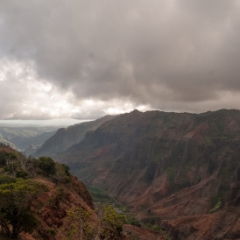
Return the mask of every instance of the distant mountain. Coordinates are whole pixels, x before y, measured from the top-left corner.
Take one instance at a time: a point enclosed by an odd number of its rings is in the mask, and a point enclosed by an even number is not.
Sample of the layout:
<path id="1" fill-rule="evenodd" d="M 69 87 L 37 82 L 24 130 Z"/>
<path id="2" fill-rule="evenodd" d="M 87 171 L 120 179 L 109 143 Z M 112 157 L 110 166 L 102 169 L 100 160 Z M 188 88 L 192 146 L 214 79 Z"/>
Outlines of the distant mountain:
<path id="1" fill-rule="evenodd" d="M 25 149 L 23 153 L 27 156 L 30 156 L 31 154 L 31 156 L 35 153 L 37 149 L 34 145 L 30 145 L 27 149 Z"/>
<path id="2" fill-rule="evenodd" d="M 130 113 L 120 115 L 104 123 L 94 131 L 88 132 L 83 140 L 55 157 L 58 161 L 66 163 L 70 166 L 72 172 L 88 186 L 95 186 L 107 190 L 111 195 L 133 210 L 140 219 L 161 225 L 176 239 L 236 239 L 240 238 L 240 122 L 240 110 L 221 110 L 214 112 L 208 112 L 200 114 L 180 113 L 169 113 L 157 111 L 151 111 L 143 113 L 136 110 Z"/>
<path id="3" fill-rule="evenodd" d="M 50 138 L 55 134 L 57 130 L 56 130 L 49 132 L 45 132 L 41 134 L 34 137 L 32 137 L 23 142 L 24 146 L 34 146 L 36 148 L 40 148 L 45 141 Z"/>
<path id="4" fill-rule="evenodd" d="M 67 149 L 73 145 L 80 142 L 88 131 L 93 131 L 96 129 L 103 123 L 114 118 L 116 116 L 112 116 L 108 115 L 94 121 L 86 122 L 70 126 L 66 128 L 62 128 L 60 129 L 42 145 L 42 147 L 37 150 L 34 154 L 36 156 L 53 156 L 59 152 L 61 152 Z"/>
<path id="5" fill-rule="evenodd" d="M 0 135 L 0 144 L 4 144 L 11 147 L 12 148 L 17 150 L 17 147 L 12 143 L 3 138 L 1 134 Z"/>
<path id="6" fill-rule="evenodd" d="M 55 127 L 0 127 L 0 141 L 7 144 L 9 143 L 11 146 L 15 146 L 16 148 L 20 150 L 24 150 L 30 146 L 30 145 L 34 145 L 35 147 L 39 147 L 49 138 L 56 132 L 57 128 Z"/>

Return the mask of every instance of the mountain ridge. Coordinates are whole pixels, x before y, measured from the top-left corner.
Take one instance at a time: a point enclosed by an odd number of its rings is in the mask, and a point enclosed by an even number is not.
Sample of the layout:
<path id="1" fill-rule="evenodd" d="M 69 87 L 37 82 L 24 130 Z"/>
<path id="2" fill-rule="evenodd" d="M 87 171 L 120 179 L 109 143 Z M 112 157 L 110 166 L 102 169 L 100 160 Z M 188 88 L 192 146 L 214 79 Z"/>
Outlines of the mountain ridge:
<path id="1" fill-rule="evenodd" d="M 53 156 L 59 152 L 63 151 L 75 144 L 81 141 L 84 137 L 86 133 L 86 132 L 95 130 L 98 127 L 104 122 L 114 118 L 114 116 L 108 115 L 105 116 L 99 119 L 93 121 L 72 125 L 66 128 L 62 128 L 58 129 L 56 133 L 51 137 L 45 141 L 41 147 L 34 153 L 34 156 Z"/>
<path id="2" fill-rule="evenodd" d="M 157 111 L 150 111 L 143 113 L 136 111 L 118 116 L 111 120 L 104 123 L 93 132 L 88 132 L 83 140 L 66 151 L 56 156 L 56 160 L 67 163 L 71 168 L 73 173 L 87 185 L 101 187 L 109 191 L 111 195 L 134 211 L 140 219 L 161 217 L 159 224 L 168 223 L 177 230 L 179 239 L 193 239 L 197 236 L 201 238 L 208 231 L 212 237 L 238 236 L 237 220 L 231 223 L 235 229 L 225 222 L 225 226 L 221 226 L 221 234 L 214 236 L 213 232 L 220 226 L 214 221 L 218 221 L 213 217 L 223 213 L 229 216 L 229 209 L 238 206 L 240 171 L 240 152 L 237 148 L 240 144 L 240 110 L 222 110 L 200 114 L 182 113 L 168 113 Z M 197 222 L 206 215 L 208 220 L 216 227 L 210 230 L 202 225 L 196 226 Z M 183 226 L 178 224 L 185 218 L 196 219 Z M 221 201 L 216 213 L 210 213 L 217 205 Z M 238 219 L 238 210 L 235 210 L 235 218 Z M 190 227 L 196 228 L 193 235 Z"/>

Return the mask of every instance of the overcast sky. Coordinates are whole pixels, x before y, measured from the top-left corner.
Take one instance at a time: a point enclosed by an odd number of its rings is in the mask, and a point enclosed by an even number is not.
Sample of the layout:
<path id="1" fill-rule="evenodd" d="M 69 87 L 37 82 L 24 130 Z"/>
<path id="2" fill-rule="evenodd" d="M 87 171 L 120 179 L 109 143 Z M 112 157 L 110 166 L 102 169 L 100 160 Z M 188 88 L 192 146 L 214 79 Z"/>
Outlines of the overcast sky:
<path id="1" fill-rule="evenodd" d="M 130 111 L 136 108 L 143 111 L 150 109 L 157 109 L 167 111 L 177 111 L 200 112 L 225 108 L 239 108 L 240 98 L 240 0 L 226 0 L 69 0 L 0 0 L 0 119 L 35 119 L 64 118 L 94 119 L 103 115 Z"/>

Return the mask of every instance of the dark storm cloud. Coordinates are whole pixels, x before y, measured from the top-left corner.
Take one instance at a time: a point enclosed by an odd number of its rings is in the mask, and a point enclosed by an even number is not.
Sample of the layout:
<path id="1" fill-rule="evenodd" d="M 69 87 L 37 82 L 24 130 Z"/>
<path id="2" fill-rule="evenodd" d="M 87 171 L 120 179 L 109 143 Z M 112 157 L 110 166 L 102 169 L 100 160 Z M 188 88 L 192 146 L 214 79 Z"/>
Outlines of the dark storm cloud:
<path id="1" fill-rule="evenodd" d="M 222 92 L 239 93 L 240 89 L 240 27 L 240 6 L 239 1 L 223 0 L 168 0 L 163 1 L 149 0 L 105 0 L 101 1 L 75 0 L 71 1 L 55 0 L 43 1 L 37 0 L 15 1 L 0 1 L 0 57 L 24 62 L 29 61 L 33 62 L 39 77 L 47 80 L 62 89 L 72 91 L 78 99 L 90 98 L 106 101 L 113 99 L 120 99 L 132 101 L 136 104 L 149 104 L 154 108 L 172 108 L 176 110 L 184 110 L 189 109 L 195 111 L 207 110 L 209 101 L 217 101 L 223 96 Z M 188 106 L 201 102 L 206 106 L 195 105 L 195 109 Z M 222 105 L 213 104 L 217 109 Z"/>

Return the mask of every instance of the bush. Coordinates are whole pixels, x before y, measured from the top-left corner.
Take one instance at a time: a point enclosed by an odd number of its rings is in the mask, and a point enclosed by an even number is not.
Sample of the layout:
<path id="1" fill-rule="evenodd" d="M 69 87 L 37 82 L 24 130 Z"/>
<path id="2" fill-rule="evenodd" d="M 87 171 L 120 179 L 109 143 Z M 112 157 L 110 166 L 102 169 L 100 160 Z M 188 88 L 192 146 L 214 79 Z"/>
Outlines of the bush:
<path id="1" fill-rule="evenodd" d="M 54 175 L 56 172 L 56 168 L 55 163 L 52 158 L 48 157 L 40 157 L 36 160 L 37 166 L 38 167 L 44 171 L 47 175 Z"/>
<path id="2" fill-rule="evenodd" d="M 63 183 L 67 183 L 71 181 L 71 176 L 69 172 L 69 167 L 67 165 L 58 163 L 55 163 L 55 173 L 54 178 L 58 181 Z"/>
<path id="3" fill-rule="evenodd" d="M 0 184 L 4 184 L 17 182 L 16 181 L 16 179 L 10 176 L 4 175 L 0 175 Z"/>
<path id="4" fill-rule="evenodd" d="M 127 216 L 127 224 L 133 225 L 134 226 L 141 227 L 141 223 L 135 218 L 132 216 Z"/>
<path id="5" fill-rule="evenodd" d="M 17 170 L 16 177 L 20 178 L 24 178 L 24 179 L 28 178 L 28 173 L 26 171 L 20 170 L 18 172 Z"/>
<path id="6" fill-rule="evenodd" d="M 111 227 L 117 231 L 119 234 L 122 230 L 122 226 L 125 222 L 126 224 L 126 216 L 122 214 L 117 213 L 116 209 L 110 205 L 103 205 L 103 222 L 107 225 Z"/>

